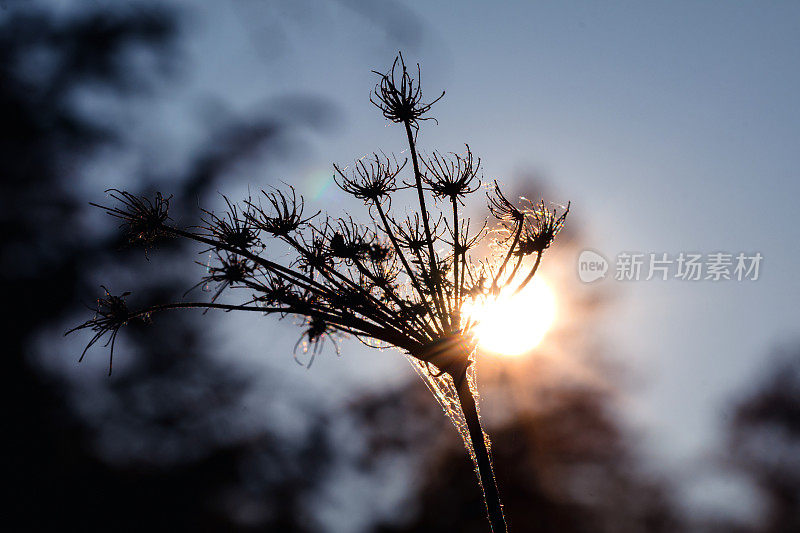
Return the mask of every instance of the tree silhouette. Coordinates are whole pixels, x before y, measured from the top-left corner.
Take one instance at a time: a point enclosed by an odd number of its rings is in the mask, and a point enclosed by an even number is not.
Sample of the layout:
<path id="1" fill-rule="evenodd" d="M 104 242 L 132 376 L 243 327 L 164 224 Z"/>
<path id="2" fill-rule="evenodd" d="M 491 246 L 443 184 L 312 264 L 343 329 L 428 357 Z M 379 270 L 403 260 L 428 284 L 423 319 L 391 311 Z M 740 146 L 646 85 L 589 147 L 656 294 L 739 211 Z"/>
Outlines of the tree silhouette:
<path id="1" fill-rule="evenodd" d="M 764 532 L 777 533 L 796 531 L 800 528 L 800 465 L 797 460 L 800 443 L 800 350 L 795 347 L 780 354 L 777 361 L 752 391 L 748 392 L 735 406 L 729 428 L 729 444 L 732 463 L 750 477 L 763 495 L 766 509 L 763 520 L 755 530 Z"/>
<path id="2" fill-rule="evenodd" d="M 669 532 L 683 530 L 680 516 L 671 498 L 670 486 L 644 469 L 630 445 L 630 439 L 613 414 L 607 393 L 584 386 L 556 386 L 540 396 L 540 407 L 516 410 L 503 422 L 492 427 L 494 464 L 498 473 L 498 482 L 504 489 L 504 511 L 511 530 L 546 532 Z M 419 389 L 410 386 L 382 396 L 373 395 L 353 403 L 352 412 L 368 438 L 367 452 L 375 462 L 398 456 L 409 457 L 420 475 L 411 500 L 405 506 L 408 510 L 379 525 L 377 531 L 399 533 L 430 531 L 478 532 L 483 529 L 483 518 L 476 508 L 482 496 L 469 482 L 473 474 L 465 465 L 454 442 L 436 438 L 441 426 L 436 423 L 437 414 L 423 405 Z M 484 380 L 481 385 L 493 385 Z"/>
<path id="3" fill-rule="evenodd" d="M 3 161 L 0 202 L 0 247 L 5 295 L 19 302 L 2 309 L 5 359 L 4 390 L 8 397 L 5 473 L 14 493 L 2 519 L 7 529 L 52 530 L 69 525 L 91 531 L 116 530 L 140 531 L 155 524 L 194 531 L 250 530 L 255 526 L 301 531 L 317 529 L 303 503 L 325 473 L 331 451 L 324 413 L 309 418 L 302 443 L 287 443 L 274 428 L 255 427 L 237 439 L 213 440 L 223 413 L 229 421 L 241 407 L 241 395 L 249 390 L 251 379 L 242 372 L 216 360 L 211 336 L 187 315 L 166 316 L 131 341 L 138 354 L 135 363 L 97 389 L 82 382 L 69 384 L 43 367 L 40 360 L 62 358 L 63 346 L 40 347 L 37 342 L 48 329 L 75 315 L 75 302 L 93 286 L 98 270 L 124 268 L 134 252 L 115 235 L 109 239 L 85 228 L 86 201 L 81 190 L 81 166 L 104 150 L 126 146 L 120 125 L 86 113 L 76 102 L 76 94 L 90 86 L 120 100 L 128 96 L 145 97 L 153 92 L 151 72 L 138 70 L 129 60 L 132 48 L 169 63 L 180 20 L 179 14 L 164 8 L 140 6 L 133 10 L 86 7 L 75 12 L 53 14 L 40 4 L 10 1 L 0 20 L 0 150 Z M 207 145 L 198 146 L 179 176 L 169 176 L 177 205 L 172 215 L 193 221 L 193 213 L 180 209 L 207 195 L 232 166 L 254 152 L 276 146 L 292 125 L 277 115 L 254 114 L 245 121 L 232 121 L 209 133 Z M 175 288 L 187 282 L 179 273 L 165 268 L 157 280 L 143 275 L 139 289 L 146 298 L 174 298 L 182 293 Z M 146 166 L 136 185 L 147 191 L 162 181 L 152 166 Z M 163 255 L 186 254 L 184 243 L 174 240 L 160 243 Z M 242 470 L 271 472 L 245 484 Z M 241 521 L 242 507 L 252 516 L 253 501 L 258 503 L 256 517 Z M 180 457 L 158 462 L 159 449 Z"/>

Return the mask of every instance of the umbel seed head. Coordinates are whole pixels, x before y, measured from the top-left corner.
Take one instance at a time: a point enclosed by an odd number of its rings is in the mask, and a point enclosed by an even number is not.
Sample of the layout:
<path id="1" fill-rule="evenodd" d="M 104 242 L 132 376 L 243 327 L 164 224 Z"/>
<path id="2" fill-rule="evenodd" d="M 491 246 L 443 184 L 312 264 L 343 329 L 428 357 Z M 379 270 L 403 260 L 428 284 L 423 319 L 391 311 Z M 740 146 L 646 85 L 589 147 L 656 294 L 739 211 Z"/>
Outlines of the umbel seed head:
<path id="1" fill-rule="evenodd" d="M 168 219 L 169 205 L 172 195 L 166 198 L 158 191 L 152 200 L 144 197 L 139 197 L 128 192 L 115 189 L 109 189 L 104 192 L 121 205 L 114 207 L 105 206 L 94 203 L 89 204 L 103 209 L 110 215 L 123 221 L 120 226 L 124 228 L 131 243 L 142 243 L 147 246 L 153 243 L 166 234 L 163 230 L 163 225 Z"/>
<path id="2" fill-rule="evenodd" d="M 422 103 L 421 75 L 419 64 L 417 64 L 418 73 L 416 80 L 410 76 L 401 52 L 399 53 L 390 70 L 386 73 L 372 71 L 381 78 L 370 97 L 370 101 L 383 112 L 384 117 L 395 123 L 406 123 L 415 130 L 419 128 L 419 121 L 430 120 L 432 117 L 424 117 L 431 107 L 443 97 L 445 92 L 428 104 Z"/>

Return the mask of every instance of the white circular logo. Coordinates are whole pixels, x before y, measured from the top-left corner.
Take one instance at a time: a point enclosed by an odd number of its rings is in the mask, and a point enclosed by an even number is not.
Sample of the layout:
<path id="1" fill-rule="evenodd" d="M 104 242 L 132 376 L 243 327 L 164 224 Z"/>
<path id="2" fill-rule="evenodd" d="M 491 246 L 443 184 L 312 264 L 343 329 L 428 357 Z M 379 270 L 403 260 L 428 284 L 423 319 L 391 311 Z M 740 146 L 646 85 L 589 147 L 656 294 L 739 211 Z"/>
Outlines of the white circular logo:
<path id="1" fill-rule="evenodd" d="M 584 250 L 579 254 L 577 267 L 579 279 L 585 283 L 590 283 L 598 280 L 604 278 L 609 266 L 608 261 L 600 254 L 591 250 Z"/>

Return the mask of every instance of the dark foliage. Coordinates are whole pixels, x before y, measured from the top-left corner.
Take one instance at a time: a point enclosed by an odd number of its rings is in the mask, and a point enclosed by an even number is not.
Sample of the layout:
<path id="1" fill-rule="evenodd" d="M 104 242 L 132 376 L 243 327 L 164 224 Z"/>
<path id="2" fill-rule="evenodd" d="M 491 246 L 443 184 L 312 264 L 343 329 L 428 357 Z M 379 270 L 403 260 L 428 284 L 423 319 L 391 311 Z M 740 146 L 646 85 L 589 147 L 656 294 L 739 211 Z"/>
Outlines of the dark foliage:
<path id="1" fill-rule="evenodd" d="M 761 492 L 765 505 L 764 521 L 755 530 L 760 532 L 780 533 L 797 531 L 800 527 L 800 463 L 797 458 L 800 447 L 800 349 L 795 347 L 782 353 L 775 364 L 750 393 L 737 402 L 729 428 L 730 453 L 733 464 L 750 478 Z"/>
<path id="2" fill-rule="evenodd" d="M 51 15 L 42 5 L 9 1 L 0 20 L 0 149 L 3 162 L 0 201 L 0 250 L 5 296 L 19 303 L 3 307 L 6 413 L 4 475 L 11 492 L 1 521 L 7 531 L 46 531 L 75 528 L 87 531 L 143 531 L 157 526 L 192 531 L 243 531 L 266 527 L 297 531 L 316 529 L 303 508 L 308 493 L 324 475 L 330 458 L 325 416 L 309 417 L 306 435 L 302 443 L 288 443 L 269 429 L 254 428 L 237 438 L 221 441 L 219 419 L 234 420 L 241 411 L 241 395 L 251 387 L 250 380 L 229 365 L 219 363 L 209 349 L 211 337 L 187 315 L 166 316 L 142 330 L 142 320 L 131 320 L 123 297 L 106 293 L 96 302 L 97 328 L 92 335 L 112 334 L 124 323 L 138 331 L 128 345 L 136 350 L 137 359 L 97 390 L 85 379 L 71 384 L 41 367 L 40 360 L 75 359 L 61 345 L 38 347 L 37 338 L 76 314 L 76 303 L 96 285 L 96 271 L 104 267 L 118 268 L 140 252 L 129 244 L 159 245 L 164 254 L 183 253 L 180 239 L 161 240 L 160 225 L 167 221 L 168 198 L 115 192 L 125 211 L 117 211 L 128 237 L 107 239 L 85 234 L 82 224 L 87 201 L 81 194 L 79 168 L 102 148 L 123 149 L 124 140 L 115 127 L 81 112 L 72 96 L 84 86 L 100 87 L 116 98 L 142 97 L 154 90 L 148 74 L 131 67 L 126 54 L 132 47 L 153 54 L 168 67 L 179 15 L 165 9 L 144 6 L 114 11 L 88 6 L 78 14 Z M 171 176 L 178 206 L 171 213 L 184 221 L 195 218 L 180 209 L 213 191 L 215 182 L 246 155 L 273 145 L 288 125 L 281 120 L 260 115 L 211 133 L 208 145 L 199 148 L 181 176 Z M 139 293 L 143 298 L 174 298 L 185 280 L 168 276 L 157 280 L 142 277 Z M 145 168 L 143 189 L 152 189 L 160 179 Z M 251 481 L 242 474 L 249 471 L 269 471 Z"/>
<path id="3" fill-rule="evenodd" d="M 630 438 L 620 426 L 610 407 L 610 400 L 606 394 L 585 386 L 555 387 L 541 399 L 542 406 L 517 410 L 501 425 L 493 428 L 493 459 L 504 501 L 504 511 L 511 531 L 640 533 L 685 531 L 680 514 L 672 500 L 670 486 L 647 471 L 630 446 Z M 376 530 L 388 533 L 435 531 L 481 532 L 485 530 L 483 515 L 480 511 L 481 492 L 473 483 L 475 471 L 461 458 L 463 451 L 453 432 L 446 432 L 435 409 L 424 401 L 424 388 L 412 386 L 382 397 L 365 397 L 353 406 L 353 412 L 368 437 L 368 456 L 373 463 L 400 456 L 413 459 L 419 474 L 419 486 L 405 513 L 398 513 L 394 523 L 385 523 Z"/>

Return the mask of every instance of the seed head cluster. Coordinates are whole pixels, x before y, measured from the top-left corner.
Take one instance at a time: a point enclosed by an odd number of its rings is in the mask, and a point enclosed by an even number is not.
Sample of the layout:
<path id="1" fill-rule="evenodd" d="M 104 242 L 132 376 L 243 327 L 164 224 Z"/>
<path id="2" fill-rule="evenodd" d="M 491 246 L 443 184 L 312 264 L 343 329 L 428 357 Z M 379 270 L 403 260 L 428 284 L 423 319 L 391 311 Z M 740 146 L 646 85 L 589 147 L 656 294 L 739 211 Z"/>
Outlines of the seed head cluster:
<path id="1" fill-rule="evenodd" d="M 457 372 L 455 363 L 431 356 L 431 347 L 441 346 L 443 339 L 459 339 L 460 346 L 474 346 L 474 318 L 461 315 L 465 300 L 489 296 L 508 284 L 522 287 L 534 276 L 541 257 L 563 226 L 569 207 L 559 213 L 542 202 L 536 206 L 510 200 L 496 183 L 488 195 L 488 209 L 499 225 L 498 257 L 475 259 L 471 252 L 489 236 L 486 223 L 475 225 L 461 211 L 481 187 L 481 160 L 474 156 L 468 144 L 462 153 L 434 152 L 428 157 L 418 151 L 417 138 L 421 122 L 431 119 L 430 108 L 444 96 L 424 104 L 419 74 L 412 76 L 401 54 L 386 73 L 377 73 L 379 78 L 371 99 L 387 120 L 404 126 L 408 145 L 404 160 L 378 151 L 347 166 L 333 165 L 338 188 L 367 205 L 364 219 L 324 215 L 319 211 L 307 216 L 303 197 L 292 187 L 266 190 L 237 204 L 224 197 L 223 211 L 204 210 L 201 225 L 184 229 L 172 223 L 168 214 L 170 196 L 141 197 L 126 191 L 108 190 L 111 205 L 98 206 L 121 221 L 131 241 L 148 245 L 165 236 L 196 241 L 209 260 L 197 262 L 207 267 L 197 286 L 214 287 L 210 300 L 156 305 L 131 313 L 123 297 L 107 293 L 98 302 L 94 317 L 70 331 L 88 329 L 94 333 L 86 349 L 107 336 L 112 349 L 119 329 L 133 317 L 149 316 L 152 312 L 183 307 L 249 311 L 296 318 L 305 328 L 297 348 L 315 354 L 323 340 L 349 336 L 373 346 L 394 346 L 442 372 Z M 524 264 L 524 257 L 535 256 L 533 266 Z M 442 207 L 431 213 L 427 205 Z"/>
<path id="2" fill-rule="evenodd" d="M 503 513 L 467 372 L 473 361 L 477 317 L 462 314 L 466 301 L 495 296 L 505 287 L 521 291 L 535 276 L 543 255 L 563 226 L 570 208 L 548 210 L 547 204 L 511 201 L 496 182 L 488 194 L 488 208 L 498 228 L 490 232 L 486 222 L 475 224 L 462 212 L 481 187 L 480 162 L 467 145 L 464 153 L 433 152 L 429 158 L 418 152 L 417 141 L 421 122 L 431 120 L 430 108 L 445 95 L 424 104 L 418 64 L 415 78 L 399 54 L 387 73 L 381 73 L 370 99 L 388 121 L 402 125 L 408 145 L 405 160 L 375 152 L 347 166 L 334 165 L 334 178 L 341 191 L 366 204 L 364 218 L 306 213 L 304 200 L 292 186 L 263 191 L 236 204 L 225 197 L 223 211 L 204 210 L 201 225 L 184 229 L 173 223 L 168 214 L 171 196 L 144 197 L 114 189 L 107 191 L 112 205 L 98 206 L 121 221 L 131 242 L 149 246 L 163 236 L 194 241 L 208 261 L 196 261 L 207 269 L 197 284 L 213 292 L 210 298 L 152 305 L 131 311 L 125 301 L 128 291 L 116 297 L 103 287 L 105 294 L 97 300 L 93 317 L 68 332 L 88 330 L 92 335 L 81 357 L 104 338 L 112 356 L 118 332 L 133 320 L 147 320 L 153 313 L 182 308 L 250 312 L 295 319 L 303 329 L 295 347 L 295 360 L 309 366 L 325 343 L 347 335 L 373 347 L 394 347 L 414 358 L 431 385 L 447 379 L 456 393 L 484 494 L 489 519 L 494 533 L 506 531 Z M 473 251 L 488 238 L 494 245 L 491 257 L 474 258 Z M 298 349 L 306 356 L 303 363 L 298 356 Z M 438 207 L 432 214 L 427 205 Z"/>

